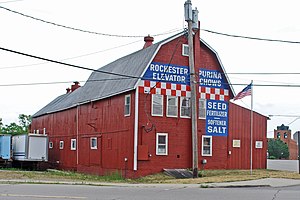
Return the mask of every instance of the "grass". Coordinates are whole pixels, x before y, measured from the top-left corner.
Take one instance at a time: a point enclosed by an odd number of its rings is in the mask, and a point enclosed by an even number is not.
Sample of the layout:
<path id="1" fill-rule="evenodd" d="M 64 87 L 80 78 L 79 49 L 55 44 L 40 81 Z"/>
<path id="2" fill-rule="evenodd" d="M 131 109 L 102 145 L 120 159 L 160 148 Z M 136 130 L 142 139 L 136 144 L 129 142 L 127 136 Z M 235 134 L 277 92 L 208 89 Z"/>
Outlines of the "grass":
<path id="1" fill-rule="evenodd" d="M 11 180 L 37 180 L 44 181 L 42 180 L 58 182 L 60 181 L 81 182 L 96 182 L 100 183 L 102 182 L 125 183 L 152 183 L 191 184 L 215 183 L 220 182 L 242 181 L 266 178 L 281 178 L 296 179 L 300 179 L 300 174 L 293 172 L 282 171 L 268 170 L 253 170 L 252 176 L 249 170 L 206 170 L 202 173 L 203 177 L 192 179 L 176 179 L 172 177 L 166 175 L 162 173 L 151 175 L 137 179 L 124 179 L 118 171 L 104 176 L 90 175 L 85 174 L 66 171 L 53 170 L 40 172 L 41 171 L 20 171 L 15 169 L 9 170 L 5 169 L 0 171 L 0 179 Z"/>

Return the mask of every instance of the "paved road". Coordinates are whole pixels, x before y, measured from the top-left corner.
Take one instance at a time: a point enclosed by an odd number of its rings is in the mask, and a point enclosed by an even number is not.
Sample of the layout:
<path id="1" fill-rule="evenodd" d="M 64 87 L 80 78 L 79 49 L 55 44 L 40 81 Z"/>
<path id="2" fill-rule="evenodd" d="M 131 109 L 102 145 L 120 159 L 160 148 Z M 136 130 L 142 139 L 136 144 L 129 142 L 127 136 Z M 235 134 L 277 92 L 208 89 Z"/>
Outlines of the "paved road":
<path id="1" fill-rule="evenodd" d="M 290 171 L 299 172 L 299 164 L 298 160 L 274 160 L 268 159 L 267 162 L 267 169 L 281 170 L 286 171 Z"/>
<path id="2" fill-rule="evenodd" d="M 244 200 L 263 199 L 270 200 L 274 199 L 279 200 L 299 200 L 300 192 L 300 186 L 296 186 L 279 188 L 271 188 L 267 187 L 255 188 L 201 188 L 198 186 L 178 185 L 172 186 L 168 185 L 143 186 L 139 185 L 126 187 L 114 186 L 99 186 L 65 185 L 31 184 L 18 184 L 14 185 L 6 184 L 0 184 L 0 200 L 31 200 L 50 199 L 61 200 L 72 199 L 79 200 L 83 199 L 92 200 L 133 200 L 137 199 L 148 200 L 178 200 L 187 199 L 191 200 L 195 199 L 208 200 L 214 200 L 216 199 L 221 200 L 225 199 L 238 200 Z"/>

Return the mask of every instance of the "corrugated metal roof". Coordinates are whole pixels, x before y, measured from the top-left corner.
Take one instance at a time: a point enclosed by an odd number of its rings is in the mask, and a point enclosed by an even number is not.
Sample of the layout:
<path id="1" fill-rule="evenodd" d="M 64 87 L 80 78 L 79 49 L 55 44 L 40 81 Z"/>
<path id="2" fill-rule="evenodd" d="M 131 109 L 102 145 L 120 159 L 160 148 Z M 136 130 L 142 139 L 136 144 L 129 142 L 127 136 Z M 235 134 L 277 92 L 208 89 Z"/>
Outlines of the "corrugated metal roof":
<path id="1" fill-rule="evenodd" d="M 186 33 L 184 31 L 162 41 L 123 57 L 109 64 L 98 69 L 99 71 L 110 72 L 116 74 L 122 74 L 127 76 L 138 77 L 136 78 L 129 78 L 122 76 L 98 72 L 93 72 L 88 79 L 84 86 L 81 87 L 70 93 L 65 94 L 58 97 L 51 102 L 32 116 L 33 117 L 38 117 L 43 115 L 60 111 L 68 109 L 76 106 L 82 104 L 102 99 L 126 92 L 135 89 L 139 80 L 139 77 L 142 77 L 147 67 L 151 62 L 157 52 L 162 44 L 166 43 Z M 217 56 L 219 58 L 215 51 L 209 46 L 201 39 L 201 41 L 213 51 Z M 225 71 L 223 66 L 219 59 L 222 69 Z M 226 77 L 229 84 L 230 83 L 228 77 Z M 232 92 L 233 90 L 231 86 Z"/>
<path id="2" fill-rule="evenodd" d="M 137 77 L 141 77 L 144 70 L 151 61 L 152 58 L 158 48 L 162 42 L 158 43 L 154 44 L 147 48 L 140 50 L 129 55 L 123 57 L 107 65 L 98 69 L 100 71 L 111 72 L 115 74 L 120 74 L 132 76 L 138 78 L 129 78 L 122 76 L 98 72 L 93 72 L 88 79 L 85 85 L 72 92 L 58 97 L 43 108 L 33 115 L 33 117 L 36 117 L 50 113 L 56 112 L 77 106 L 79 104 L 80 104 L 105 98 L 128 91 L 133 90 L 139 78 Z"/>

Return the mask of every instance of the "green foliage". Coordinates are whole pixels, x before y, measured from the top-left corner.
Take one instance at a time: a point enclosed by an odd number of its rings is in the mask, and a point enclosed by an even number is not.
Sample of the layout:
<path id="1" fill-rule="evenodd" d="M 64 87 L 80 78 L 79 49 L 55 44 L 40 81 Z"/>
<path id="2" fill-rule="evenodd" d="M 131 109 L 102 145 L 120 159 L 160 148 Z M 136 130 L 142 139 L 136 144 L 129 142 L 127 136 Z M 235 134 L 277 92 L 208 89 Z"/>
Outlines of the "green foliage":
<path id="1" fill-rule="evenodd" d="M 0 120 L 0 133 L 3 134 L 8 134 L 15 135 L 28 133 L 29 129 L 29 125 L 31 124 L 32 118 L 30 115 L 20 114 L 18 118 L 19 118 L 19 124 L 13 122 L 8 125 L 3 125 L 1 117 Z"/>
<path id="2" fill-rule="evenodd" d="M 289 152 L 288 145 L 283 142 L 282 140 L 278 139 L 270 139 L 268 142 L 268 151 L 270 159 L 271 157 L 277 159 L 287 158 L 286 159 L 289 157 Z"/>
<path id="3" fill-rule="evenodd" d="M 26 133 L 28 133 L 29 129 L 29 125 L 31 124 L 32 120 L 32 119 L 31 115 L 19 114 L 19 124 Z"/>
<path id="4" fill-rule="evenodd" d="M 205 175 L 204 170 L 200 170 L 199 172 L 198 170 L 198 177 L 205 177 Z"/>
<path id="5" fill-rule="evenodd" d="M 276 159 L 276 157 L 274 156 L 269 156 L 269 159 Z"/>

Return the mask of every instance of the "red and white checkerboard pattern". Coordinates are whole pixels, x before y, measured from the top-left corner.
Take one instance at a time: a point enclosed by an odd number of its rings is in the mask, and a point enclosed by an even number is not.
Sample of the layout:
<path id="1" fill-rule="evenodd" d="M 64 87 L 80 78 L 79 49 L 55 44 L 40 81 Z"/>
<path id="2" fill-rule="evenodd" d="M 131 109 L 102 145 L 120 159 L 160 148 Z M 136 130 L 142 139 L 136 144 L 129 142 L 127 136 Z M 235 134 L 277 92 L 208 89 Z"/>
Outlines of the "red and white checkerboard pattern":
<path id="1" fill-rule="evenodd" d="M 189 85 L 177 84 L 172 83 L 160 82 L 146 80 L 142 80 L 139 87 L 139 93 L 154 94 L 158 94 L 172 96 L 184 96 L 189 97 L 191 96 L 190 87 Z"/>
<path id="2" fill-rule="evenodd" d="M 176 84 L 163 82 L 159 82 L 146 80 L 142 80 L 140 83 L 139 89 L 139 93 L 152 94 L 158 94 L 172 96 L 182 96 L 191 97 L 191 90 L 189 85 Z M 205 99 L 218 100 L 225 101 L 229 101 L 229 90 L 227 89 L 212 88 L 200 86 L 199 87 L 200 98 Z"/>
<path id="3" fill-rule="evenodd" d="M 230 97 L 229 96 L 229 91 L 228 89 L 212 88 L 200 86 L 199 87 L 200 98 L 204 99 L 219 100 L 225 101 L 229 101 Z"/>

